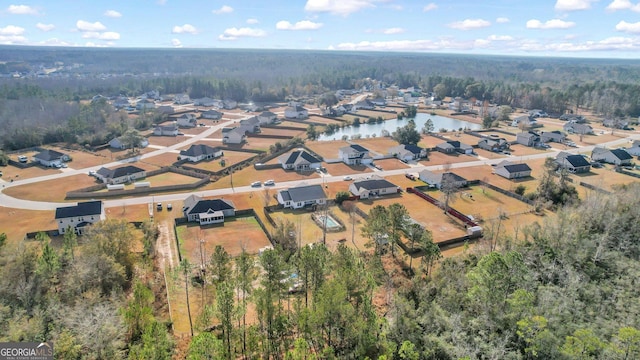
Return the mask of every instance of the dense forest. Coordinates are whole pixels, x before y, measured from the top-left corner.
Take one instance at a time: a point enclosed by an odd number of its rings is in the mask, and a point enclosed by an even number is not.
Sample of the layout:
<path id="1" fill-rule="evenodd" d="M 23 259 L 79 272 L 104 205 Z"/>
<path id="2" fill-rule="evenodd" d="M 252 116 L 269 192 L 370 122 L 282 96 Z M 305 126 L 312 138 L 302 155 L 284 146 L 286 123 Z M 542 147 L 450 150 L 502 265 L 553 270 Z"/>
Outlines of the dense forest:
<path id="1" fill-rule="evenodd" d="M 96 145 L 115 132 L 103 129 L 96 133 L 93 124 L 82 125 L 85 131 L 78 132 L 78 126 L 70 125 L 87 112 L 79 103 L 100 94 L 106 96 L 124 95 L 134 97 L 151 90 L 157 90 L 162 94 L 188 93 L 191 98 L 208 97 L 241 101 L 270 102 L 284 101 L 289 98 L 311 98 L 340 89 L 360 89 L 365 87 L 373 91 L 385 86 L 396 85 L 401 88 L 418 86 L 425 92 L 433 92 L 440 97 L 461 96 L 519 108 L 538 108 L 554 114 L 587 109 L 604 116 L 640 117 L 639 93 L 640 65 L 633 61 L 596 59 L 533 58 L 494 56 L 467 56 L 461 55 L 272 50 L 174 49 L 91 49 L 2 47 L 0 49 L 0 75 L 0 108 L 0 139 L 5 149 L 15 149 L 61 140 Z M 40 72 L 53 67 L 56 71 L 40 77 Z M 123 127 L 137 127 L 125 121 Z M 76 137 L 61 136 L 70 133 Z"/>

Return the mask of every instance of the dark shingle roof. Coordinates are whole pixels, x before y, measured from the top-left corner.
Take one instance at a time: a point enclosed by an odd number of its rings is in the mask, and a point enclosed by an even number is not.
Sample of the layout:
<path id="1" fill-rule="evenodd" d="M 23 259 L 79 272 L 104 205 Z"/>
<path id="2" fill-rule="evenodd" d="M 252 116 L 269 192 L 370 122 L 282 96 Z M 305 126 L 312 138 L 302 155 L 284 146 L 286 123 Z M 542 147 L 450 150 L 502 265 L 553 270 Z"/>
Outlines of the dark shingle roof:
<path id="1" fill-rule="evenodd" d="M 56 209 L 55 219 L 60 219 L 74 217 L 79 216 L 83 216 L 100 215 L 102 211 L 102 201 L 90 201 L 88 202 L 81 202 L 74 206 L 62 207 Z"/>
<path id="2" fill-rule="evenodd" d="M 404 146 L 405 150 L 406 150 L 414 154 L 419 154 L 421 153 L 423 149 L 420 147 L 416 145 L 411 144 L 407 144 L 405 145 Z"/>
<path id="3" fill-rule="evenodd" d="M 291 201 L 296 202 L 304 202 L 310 200 L 325 199 L 326 195 L 321 185 L 310 185 L 306 186 L 302 186 L 290 188 L 286 190 L 281 191 L 281 195 L 284 200 L 287 196 Z"/>
<path id="4" fill-rule="evenodd" d="M 35 155 L 34 158 L 45 161 L 50 161 L 60 159 L 65 155 L 61 153 L 54 150 L 51 150 L 47 149 Z"/>
<path id="5" fill-rule="evenodd" d="M 619 159 L 621 160 L 625 160 L 632 159 L 632 157 L 627 151 L 620 149 L 613 149 L 615 150 L 611 150 L 611 153 Z"/>
<path id="6" fill-rule="evenodd" d="M 117 168 L 113 169 L 102 168 L 97 171 L 98 175 L 108 178 L 117 178 L 128 175 L 136 173 L 143 172 L 144 170 L 135 166 L 129 165 Z"/>
<path id="7" fill-rule="evenodd" d="M 189 149 L 180 151 L 180 155 L 188 156 L 193 157 L 204 155 L 214 154 L 220 150 L 220 148 L 216 147 L 211 147 L 207 145 L 203 144 L 193 144 Z"/>
<path id="8" fill-rule="evenodd" d="M 300 157 L 310 163 L 319 163 L 322 161 L 309 153 L 303 150 L 296 150 L 291 153 L 285 162 L 285 164 L 294 164 Z"/>
<path id="9" fill-rule="evenodd" d="M 351 144 L 350 147 L 354 150 L 358 152 L 368 152 L 368 150 L 362 146 L 357 144 Z"/>
<path id="10" fill-rule="evenodd" d="M 520 163 L 522 164 L 513 164 L 505 165 L 504 168 L 510 173 L 523 172 L 527 171 L 531 171 L 531 168 L 526 164 Z"/>
<path id="11" fill-rule="evenodd" d="M 383 189 L 384 188 L 397 187 L 396 185 L 384 179 L 370 179 L 366 180 L 362 180 L 354 182 L 354 185 L 358 188 L 363 188 L 367 190 Z"/>
<path id="12" fill-rule="evenodd" d="M 581 167 L 590 166 L 589 162 L 581 155 L 569 155 L 565 158 L 567 162 L 568 162 L 574 167 Z"/>
<path id="13" fill-rule="evenodd" d="M 201 200 L 196 203 L 188 212 L 188 214 L 194 214 L 205 213 L 211 211 L 222 211 L 227 210 L 234 209 L 233 203 L 222 199 L 212 199 L 210 200 Z"/>

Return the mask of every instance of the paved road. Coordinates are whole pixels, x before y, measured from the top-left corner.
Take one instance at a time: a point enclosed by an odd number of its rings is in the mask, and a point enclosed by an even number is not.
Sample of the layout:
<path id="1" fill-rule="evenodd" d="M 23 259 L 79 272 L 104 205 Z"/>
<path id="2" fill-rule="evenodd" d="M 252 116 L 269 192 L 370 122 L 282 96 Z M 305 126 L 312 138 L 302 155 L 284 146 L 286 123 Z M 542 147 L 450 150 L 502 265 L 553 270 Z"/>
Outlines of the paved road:
<path id="1" fill-rule="evenodd" d="M 130 163 L 178 149 L 204 138 L 230 123 L 225 122 L 209 128 L 200 134 L 190 137 L 186 137 L 184 141 L 143 155 L 99 166 L 76 170 L 66 169 L 67 171 L 61 173 L 16 181 L 12 183 L 2 182 L 3 189 L 15 186 L 62 178 L 78 174 L 86 174 L 91 170 L 97 170 L 103 166 L 107 167 Z M 275 186 L 259 187 L 243 186 L 239 187 L 197 191 L 191 192 L 203 197 L 222 196 L 237 193 L 261 193 L 264 188 L 269 188 L 273 191 L 297 185 L 303 182 L 310 185 L 344 181 L 342 176 L 323 175 L 319 178 L 300 181 L 277 182 Z M 105 207 L 112 207 L 126 205 L 146 204 L 156 202 L 174 202 L 179 203 L 192 193 L 178 193 L 174 194 L 151 195 L 132 198 L 105 201 Z M 62 205 L 72 205 L 73 203 L 39 202 L 10 197 L 4 193 L 0 193 L 0 205 L 12 208 L 35 210 L 53 210 Z M 555 156 L 560 150 L 550 149 L 543 153 L 495 159 L 481 159 L 474 161 L 450 164 L 450 169 L 496 164 L 504 160 L 523 161 Z M 377 171 L 376 175 L 383 176 L 400 175 L 409 172 L 418 172 L 425 169 L 433 171 L 442 170 L 444 165 L 432 165 L 428 166 L 415 166 L 408 169 L 401 169 Z M 613 147 L 626 144 L 631 140 L 640 140 L 640 134 L 634 133 L 628 137 L 600 144 L 597 146 Z M 596 146 L 587 146 L 563 150 L 572 153 L 589 152 Z M 363 177 L 362 173 L 349 174 L 354 178 Z"/>

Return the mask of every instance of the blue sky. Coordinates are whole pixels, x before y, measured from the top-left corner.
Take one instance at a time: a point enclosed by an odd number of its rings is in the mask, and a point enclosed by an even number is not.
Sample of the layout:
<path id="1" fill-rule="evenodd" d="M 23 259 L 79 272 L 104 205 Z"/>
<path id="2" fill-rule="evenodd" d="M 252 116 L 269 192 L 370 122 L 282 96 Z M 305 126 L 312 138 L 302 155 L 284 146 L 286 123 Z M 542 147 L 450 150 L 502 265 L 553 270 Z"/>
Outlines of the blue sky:
<path id="1" fill-rule="evenodd" d="M 240 48 L 400 51 L 455 53 L 616 58 L 637 58 L 640 53 L 640 0 L 501 0 L 461 1 L 371 0 L 244 0 L 234 1 L 164 0 L 40 0 L 42 1 L 2 2 L 0 9 L 0 44 L 66 46 Z"/>

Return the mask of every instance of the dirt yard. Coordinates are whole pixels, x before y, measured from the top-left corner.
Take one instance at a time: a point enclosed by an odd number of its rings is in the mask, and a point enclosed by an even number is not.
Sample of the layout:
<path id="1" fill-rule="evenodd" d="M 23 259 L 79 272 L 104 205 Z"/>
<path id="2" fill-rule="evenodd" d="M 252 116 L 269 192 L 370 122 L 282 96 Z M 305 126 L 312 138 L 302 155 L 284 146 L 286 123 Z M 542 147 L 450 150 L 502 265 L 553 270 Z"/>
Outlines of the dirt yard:
<path id="1" fill-rule="evenodd" d="M 339 158 L 339 148 L 350 145 L 345 141 L 338 140 L 334 141 L 321 141 L 309 142 L 305 144 L 308 148 L 324 158 L 325 159 L 335 159 Z"/>
<path id="2" fill-rule="evenodd" d="M 0 233 L 5 233 L 7 236 L 7 244 L 12 246 L 17 244 L 24 239 L 26 233 L 43 230 L 52 230 L 57 229 L 57 225 L 55 221 L 55 211 L 37 211 L 0 207 L 0 225 L 1 223 Z"/>
<path id="3" fill-rule="evenodd" d="M 369 150 L 373 153 L 377 153 L 381 155 L 385 155 L 389 153 L 389 149 L 392 147 L 398 146 L 398 142 L 391 138 L 383 137 L 378 137 L 376 138 L 362 139 L 358 139 L 357 143 L 362 146 Z"/>
<path id="4" fill-rule="evenodd" d="M 63 181 L 58 179 L 17 186 L 6 189 L 4 193 L 10 196 L 22 199 L 26 199 L 36 201 L 59 202 L 63 202 L 67 192 L 76 190 L 98 184 L 98 181 L 93 177 L 85 174 L 65 177 Z"/>
<path id="5" fill-rule="evenodd" d="M 196 163 L 192 163 L 188 162 L 184 164 L 187 166 L 209 171 L 219 171 L 239 163 L 239 162 L 258 156 L 255 153 L 241 152 L 229 150 L 225 150 L 224 154 L 221 158 L 213 159 L 209 161 L 203 161 Z M 220 163 L 223 158 L 225 161 L 225 165 L 223 168 Z"/>

